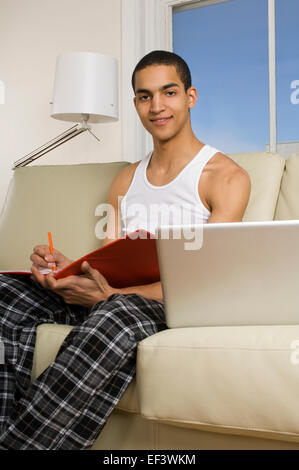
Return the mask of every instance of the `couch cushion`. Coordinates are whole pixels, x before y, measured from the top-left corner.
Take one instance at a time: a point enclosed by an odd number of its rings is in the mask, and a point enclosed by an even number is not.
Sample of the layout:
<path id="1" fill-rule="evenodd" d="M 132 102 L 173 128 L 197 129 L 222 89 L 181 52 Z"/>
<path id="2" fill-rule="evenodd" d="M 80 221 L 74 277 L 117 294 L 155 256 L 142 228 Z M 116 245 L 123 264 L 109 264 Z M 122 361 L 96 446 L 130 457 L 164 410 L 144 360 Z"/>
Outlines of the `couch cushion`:
<path id="1" fill-rule="evenodd" d="M 293 219 L 299 219 L 299 152 L 294 154 L 286 160 L 286 168 L 282 179 L 281 188 L 279 196 L 276 210 L 275 215 L 275 219 L 279 220 L 286 219 L 286 220 Z"/>
<path id="2" fill-rule="evenodd" d="M 137 383 L 141 414 L 146 418 L 169 424 L 215 432 L 247 435 L 299 442 L 299 416 L 298 399 L 299 377 L 299 325 L 269 326 L 205 327 L 199 328 L 171 329 L 160 332 L 144 340 L 139 344 L 137 359 Z"/>
<path id="3" fill-rule="evenodd" d="M 277 201 L 279 193 L 281 181 L 285 165 L 285 159 L 276 153 L 264 152 L 249 153 L 231 154 L 228 156 L 248 172 L 251 182 L 251 193 L 248 205 L 243 218 L 244 221 L 260 221 L 273 220 Z"/>
<path id="4" fill-rule="evenodd" d="M 54 361 L 61 345 L 67 335 L 73 327 L 68 325 L 50 324 L 42 324 L 37 327 L 37 333 L 33 364 L 31 377 L 33 381 Z M 121 410 L 137 413 L 139 412 L 139 407 L 137 397 L 136 382 L 134 378 L 116 407 Z"/>
<path id="5" fill-rule="evenodd" d="M 14 173 L 0 220 L 0 269 L 28 269 L 31 265 L 29 257 L 35 244 L 48 244 L 47 237 L 47 232 L 52 231 L 54 246 L 70 258 L 78 258 L 100 246 L 102 242 L 95 236 L 95 227 L 99 217 L 95 217 L 95 210 L 98 204 L 106 202 L 109 187 L 113 178 L 128 162 L 113 162 L 107 163 L 71 165 L 35 166 L 16 169 Z"/>

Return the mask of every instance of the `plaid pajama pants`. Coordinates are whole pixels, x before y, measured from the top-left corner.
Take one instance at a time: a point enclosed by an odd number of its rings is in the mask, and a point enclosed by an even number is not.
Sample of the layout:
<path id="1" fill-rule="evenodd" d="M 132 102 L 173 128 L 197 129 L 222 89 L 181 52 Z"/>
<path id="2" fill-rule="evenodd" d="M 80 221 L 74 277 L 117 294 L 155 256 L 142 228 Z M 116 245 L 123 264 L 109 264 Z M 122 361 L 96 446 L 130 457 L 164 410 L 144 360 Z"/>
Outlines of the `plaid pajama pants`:
<path id="1" fill-rule="evenodd" d="M 143 339 L 166 328 L 163 302 L 148 299 L 136 294 L 113 294 L 108 300 L 97 303 L 91 310 L 79 306 L 67 305 L 61 297 L 43 288 L 38 284 L 24 276 L 0 275 L 0 340 L 5 344 L 5 364 L 0 364 L 0 449 L 29 450 L 56 450 L 87 449 L 91 447 L 103 428 L 110 414 L 128 386 L 135 374 L 137 345 Z M 43 323 L 69 324 L 74 326 L 61 346 L 54 362 L 31 384 L 31 372 L 37 326 Z"/>

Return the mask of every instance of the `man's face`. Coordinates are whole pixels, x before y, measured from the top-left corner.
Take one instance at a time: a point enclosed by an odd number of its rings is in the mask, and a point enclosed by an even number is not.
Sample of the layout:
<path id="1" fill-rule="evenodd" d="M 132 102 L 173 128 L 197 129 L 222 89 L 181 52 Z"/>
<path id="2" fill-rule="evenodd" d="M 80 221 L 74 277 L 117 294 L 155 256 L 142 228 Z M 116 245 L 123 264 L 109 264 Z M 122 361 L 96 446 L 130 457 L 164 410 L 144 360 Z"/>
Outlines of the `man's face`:
<path id="1" fill-rule="evenodd" d="M 160 141 L 166 141 L 176 136 L 189 122 L 190 117 L 189 110 L 196 104 L 197 94 L 195 87 L 190 87 L 186 93 L 183 83 L 177 73 L 175 66 L 158 65 L 154 65 L 137 72 L 135 76 L 135 95 L 134 102 L 137 112 L 144 127 L 154 138 Z"/>

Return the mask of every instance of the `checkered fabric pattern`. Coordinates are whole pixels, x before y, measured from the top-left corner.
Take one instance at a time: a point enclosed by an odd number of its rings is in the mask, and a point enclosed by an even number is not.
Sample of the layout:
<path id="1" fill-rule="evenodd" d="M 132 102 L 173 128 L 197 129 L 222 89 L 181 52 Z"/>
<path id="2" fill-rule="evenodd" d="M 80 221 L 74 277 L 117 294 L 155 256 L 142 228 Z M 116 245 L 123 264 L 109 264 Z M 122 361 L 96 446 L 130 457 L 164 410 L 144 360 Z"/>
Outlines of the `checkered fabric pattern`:
<path id="1" fill-rule="evenodd" d="M 163 302 L 148 299 L 136 294 L 113 294 L 107 301 L 99 302 L 90 310 L 82 307 L 65 304 L 61 297 L 43 288 L 25 276 L 0 275 L 0 340 L 5 344 L 5 364 L 0 364 L 0 449 L 27 450 L 70 450 L 89 449 L 102 430 L 109 416 L 136 373 L 136 355 L 138 343 L 145 338 L 166 328 Z M 55 360 L 31 385 L 30 381 L 37 326 L 43 323 L 56 323 L 73 325 L 74 327 L 63 342 Z"/>

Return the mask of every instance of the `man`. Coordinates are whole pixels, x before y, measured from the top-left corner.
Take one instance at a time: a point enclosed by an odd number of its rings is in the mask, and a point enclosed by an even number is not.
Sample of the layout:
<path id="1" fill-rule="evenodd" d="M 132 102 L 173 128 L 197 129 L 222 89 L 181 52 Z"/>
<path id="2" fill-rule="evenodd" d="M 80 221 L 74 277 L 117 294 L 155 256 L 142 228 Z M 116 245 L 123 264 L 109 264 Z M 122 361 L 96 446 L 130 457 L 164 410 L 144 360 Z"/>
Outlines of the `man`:
<path id="1" fill-rule="evenodd" d="M 0 449 L 88 449 L 103 429 L 108 417 L 134 376 L 137 346 L 142 339 L 166 328 L 164 316 L 161 282 L 147 285 L 121 289 L 112 288 L 103 276 L 86 263 L 81 266 L 86 276 L 73 276 L 57 281 L 51 273 L 45 277 L 38 270 L 55 264 L 58 269 L 70 263 L 69 259 L 56 250 L 51 256 L 47 246 L 37 246 L 31 256 L 33 279 L 25 280 L 11 276 L 0 276 L 0 339 L 5 343 L 6 363 L 0 370 L 0 394 L 1 404 L 0 427 Z M 132 82 L 135 94 L 134 103 L 142 123 L 153 137 L 154 151 L 144 159 L 127 167 L 116 176 L 111 185 L 108 199 L 112 209 L 104 244 L 116 239 L 121 231 L 128 232 L 135 228 L 155 229 L 151 219 L 129 210 L 134 202 L 142 203 L 149 214 L 152 202 L 171 204 L 183 199 L 187 204 L 195 222 L 228 222 L 241 220 L 249 200 L 250 182 L 247 173 L 229 158 L 196 138 L 191 128 L 190 111 L 196 104 L 197 90 L 192 86 L 188 65 L 178 55 L 164 51 L 154 51 L 142 59 L 133 71 Z M 30 377 L 37 324 L 52 323 L 70 324 L 74 327 L 62 345 L 54 362 L 30 385 Z M 118 226 L 119 210 L 123 227 Z M 119 209 L 119 197 L 123 198 Z"/>

